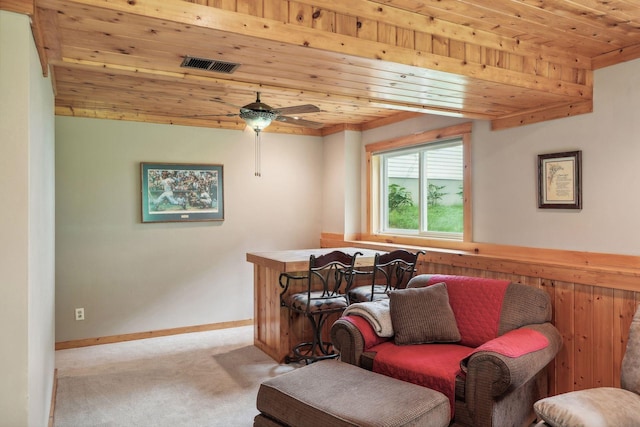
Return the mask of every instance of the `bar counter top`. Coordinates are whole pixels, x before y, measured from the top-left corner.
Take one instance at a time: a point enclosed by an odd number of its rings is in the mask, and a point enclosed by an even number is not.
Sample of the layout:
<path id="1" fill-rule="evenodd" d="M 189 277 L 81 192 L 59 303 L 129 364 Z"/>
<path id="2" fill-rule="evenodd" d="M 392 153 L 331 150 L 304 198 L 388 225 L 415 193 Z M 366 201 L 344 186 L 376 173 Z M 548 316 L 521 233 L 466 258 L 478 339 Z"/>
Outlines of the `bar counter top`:
<path id="1" fill-rule="evenodd" d="M 376 253 L 386 253 L 382 251 L 351 247 L 340 247 L 338 248 L 322 248 L 304 249 L 246 253 L 246 257 L 248 262 L 282 272 L 296 272 L 308 270 L 308 263 L 311 255 L 317 256 L 326 254 L 335 250 L 339 250 L 351 255 L 356 252 L 363 253 L 356 258 L 356 266 L 368 266 L 372 265 Z"/>

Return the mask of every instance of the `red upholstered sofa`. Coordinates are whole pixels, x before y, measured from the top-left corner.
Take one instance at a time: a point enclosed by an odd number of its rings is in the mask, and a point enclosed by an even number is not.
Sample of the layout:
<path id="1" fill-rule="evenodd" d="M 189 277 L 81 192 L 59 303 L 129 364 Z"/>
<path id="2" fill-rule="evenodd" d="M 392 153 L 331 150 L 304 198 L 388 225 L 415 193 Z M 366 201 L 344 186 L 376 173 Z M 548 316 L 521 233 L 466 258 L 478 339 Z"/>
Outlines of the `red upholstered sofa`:
<path id="1" fill-rule="evenodd" d="M 533 403 L 547 395 L 547 381 L 546 366 L 552 361 L 562 345 L 561 335 L 551 323 L 552 308 L 548 293 L 535 287 L 500 280 L 463 276 L 439 275 L 418 275 L 409 282 L 406 290 L 390 295 L 386 312 L 383 304 L 366 313 L 350 310 L 332 325 L 331 333 L 333 345 L 339 350 L 342 361 L 373 371 L 434 389 L 448 396 L 452 404 L 452 425 L 475 426 L 524 426 L 534 421 Z M 387 327 L 380 328 L 379 322 L 391 322 L 392 330 Z M 437 319 L 428 319 L 438 312 Z M 438 332 L 443 326 L 449 330 Z"/>

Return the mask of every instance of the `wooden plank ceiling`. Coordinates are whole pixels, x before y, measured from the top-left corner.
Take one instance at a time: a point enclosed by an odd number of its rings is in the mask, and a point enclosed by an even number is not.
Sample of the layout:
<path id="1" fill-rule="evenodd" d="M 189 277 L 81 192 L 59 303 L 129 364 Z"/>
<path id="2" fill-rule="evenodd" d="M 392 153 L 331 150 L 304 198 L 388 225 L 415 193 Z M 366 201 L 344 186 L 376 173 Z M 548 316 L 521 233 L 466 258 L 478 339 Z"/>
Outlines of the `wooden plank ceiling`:
<path id="1" fill-rule="evenodd" d="M 263 102 L 277 109 L 305 104 L 315 104 L 321 111 L 299 115 L 303 119 L 321 123 L 320 129 L 275 122 L 266 131 L 320 135 L 343 129 L 363 129 L 415 113 L 441 114 L 491 120 L 494 130 L 592 111 L 593 70 L 640 57 L 640 0 L 237 0 L 5 0 L 0 7 L 32 15 L 34 35 L 45 73 L 50 73 L 54 83 L 57 115 L 104 118 L 234 129 L 244 129 L 244 123 L 237 115 L 239 107 L 254 101 L 259 90 Z M 230 74 L 180 67 L 185 55 L 241 64 Z"/>

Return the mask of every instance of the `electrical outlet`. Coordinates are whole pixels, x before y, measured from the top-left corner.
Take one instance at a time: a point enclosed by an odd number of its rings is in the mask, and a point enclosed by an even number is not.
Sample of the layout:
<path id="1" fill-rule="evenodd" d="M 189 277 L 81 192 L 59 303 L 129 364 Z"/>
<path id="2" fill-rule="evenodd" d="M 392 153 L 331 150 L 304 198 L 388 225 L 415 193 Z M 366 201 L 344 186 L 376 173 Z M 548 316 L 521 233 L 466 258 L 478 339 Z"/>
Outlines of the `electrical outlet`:
<path id="1" fill-rule="evenodd" d="M 75 320 L 77 321 L 81 320 L 85 320 L 85 317 L 84 308 L 76 308 L 75 311 Z"/>

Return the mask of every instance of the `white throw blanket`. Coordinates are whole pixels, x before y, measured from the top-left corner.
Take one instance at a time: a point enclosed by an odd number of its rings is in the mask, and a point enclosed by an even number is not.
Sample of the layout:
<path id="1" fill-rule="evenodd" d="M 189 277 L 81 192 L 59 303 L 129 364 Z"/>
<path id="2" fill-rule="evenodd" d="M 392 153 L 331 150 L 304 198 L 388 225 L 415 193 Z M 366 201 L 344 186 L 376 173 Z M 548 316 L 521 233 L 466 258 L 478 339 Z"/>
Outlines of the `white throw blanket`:
<path id="1" fill-rule="evenodd" d="M 394 333 L 391 320 L 389 308 L 389 300 L 387 299 L 376 300 L 376 301 L 356 303 L 352 304 L 345 309 L 342 315 L 357 315 L 366 319 L 372 326 L 377 335 L 381 337 L 392 337 Z"/>

